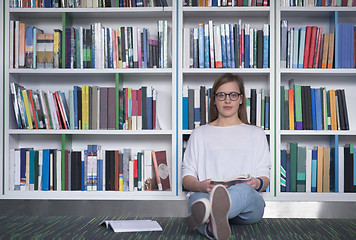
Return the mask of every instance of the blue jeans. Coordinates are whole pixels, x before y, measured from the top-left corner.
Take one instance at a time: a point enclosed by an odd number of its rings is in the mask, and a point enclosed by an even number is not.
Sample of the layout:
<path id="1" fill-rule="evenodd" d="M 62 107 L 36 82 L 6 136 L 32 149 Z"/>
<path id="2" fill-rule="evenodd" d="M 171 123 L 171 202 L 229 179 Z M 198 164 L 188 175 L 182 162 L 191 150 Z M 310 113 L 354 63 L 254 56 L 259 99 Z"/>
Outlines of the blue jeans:
<path id="1" fill-rule="evenodd" d="M 232 224 L 253 224 L 258 222 L 262 219 L 264 212 L 265 202 L 262 196 L 254 189 L 248 184 L 242 183 L 243 184 L 233 185 L 227 189 L 229 193 L 231 202 L 230 209 L 228 215 L 229 222 Z M 190 196 L 188 206 L 188 212 L 190 213 L 191 209 L 191 205 L 197 200 L 203 198 L 210 199 L 210 193 L 196 192 Z M 197 228 L 198 231 L 209 238 L 206 232 L 206 223 Z"/>

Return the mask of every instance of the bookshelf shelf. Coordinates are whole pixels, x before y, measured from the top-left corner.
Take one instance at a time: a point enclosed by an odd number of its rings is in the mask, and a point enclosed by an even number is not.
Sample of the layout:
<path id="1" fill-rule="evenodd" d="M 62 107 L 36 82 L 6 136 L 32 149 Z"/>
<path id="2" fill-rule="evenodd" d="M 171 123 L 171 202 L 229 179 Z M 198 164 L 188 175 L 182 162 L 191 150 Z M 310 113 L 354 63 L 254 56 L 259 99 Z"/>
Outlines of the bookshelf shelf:
<path id="1" fill-rule="evenodd" d="M 167 75 L 172 74 L 173 70 L 170 68 L 148 68 L 134 69 L 136 68 L 128 69 L 113 69 L 108 69 L 10 69 L 9 72 L 10 74 L 19 75 L 30 75 L 37 74 L 42 75 L 46 74 L 57 75 L 84 75 L 88 74 L 92 75 L 93 74 L 98 75 L 109 74 L 111 75 L 116 73 L 125 74 L 138 74 L 163 75 Z"/>
<path id="2" fill-rule="evenodd" d="M 27 130 L 17 129 L 15 130 L 9 130 L 9 134 L 12 135 L 38 135 L 36 134 L 43 135 L 60 135 L 64 134 L 71 135 L 119 135 L 117 136 L 124 135 L 171 135 L 173 131 L 169 130 Z"/>
<path id="3" fill-rule="evenodd" d="M 187 74 L 219 74 L 228 72 L 233 73 L 243 74 L 260 75 L 267 75 L 269 74 L 271 70 L 266 68 L 260 68 L 262 69 L 256 68 L 251 68 L 253 69 L 247 68 L 214 68 L 206 69 L 200 68 L 202 69 L 196 68 L 188 68 L 190 69 L 184 68 L 186 69 L 182 69 L 182 73 Z"/>
<path id="4" fill-rule="evenodd" d="M 284 75 L 297 75 L 326 76 L 344 76 L 342 77 L 351 76 L 355 76 L 356 72 L 356 69 L 307 69 L 299 68 L 301 69 L 291 68 L 280 69 L 280 73 Z"/>
<path id="5" fill-rule="evenodd" d="M 326 136 L 345 135 L 349 135 L 351 136 L 356 134 L 356 131 L 346 131 L 320 130 L 281 130 L 280 132 L 281 136 L 297 136 L 295 135 L 302 136 L 313 136 L 317 135 L 319 136 L 321 135 Z"/>
<path id="6" fill-rule="evenodd" d="M 269 7 L 183 7 L 182 9 L 183 13 L 183 17 L 205 17 L 209 16 L 214 17 L 232 17 L 237 15 L 238 13 L 238 17 L 246 17 L 261 16 L 268 17 L 270 14 L 271 8 Z"/>

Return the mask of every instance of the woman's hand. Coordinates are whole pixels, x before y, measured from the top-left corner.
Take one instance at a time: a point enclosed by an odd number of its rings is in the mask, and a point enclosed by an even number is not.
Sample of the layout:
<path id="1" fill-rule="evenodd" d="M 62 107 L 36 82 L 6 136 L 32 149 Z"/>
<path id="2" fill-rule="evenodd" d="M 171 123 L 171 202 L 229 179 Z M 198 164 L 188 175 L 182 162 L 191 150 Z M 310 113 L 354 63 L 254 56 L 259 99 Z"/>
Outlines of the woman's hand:
<path id="1" fill-rule="evenodd" d="M 260 187 L 260 182 L 257 178 L 251 177 L 250 181 L 246 182 L 247 184 L 251 185 L 252 188 L 257 189 Z"/>
<path id="2" fill-rule="evenodd" d="M 210 183 L 210 179 L 206 179 L 208 180 L 200 181 L 199 185 L 200 189 L 200 192 L 210 193 L 212 189 L 214 186 L 214 185 Z"/>

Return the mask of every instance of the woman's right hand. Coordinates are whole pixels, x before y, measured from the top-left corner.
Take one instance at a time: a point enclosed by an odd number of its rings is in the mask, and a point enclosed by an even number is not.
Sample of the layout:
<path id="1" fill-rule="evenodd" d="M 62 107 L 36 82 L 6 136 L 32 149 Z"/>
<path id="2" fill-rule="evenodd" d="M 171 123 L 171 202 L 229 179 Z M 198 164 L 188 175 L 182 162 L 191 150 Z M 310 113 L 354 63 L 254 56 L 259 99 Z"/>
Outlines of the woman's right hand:
<path id="1" fill-rule="evenodd" d="M 210 183 L 210 179 L 206 179 L 208 180 L 200 181 L 199 185 L 201 189 L 200 192 L 210 193 L 211 191 L 214 186 L 214 185 Z"/>

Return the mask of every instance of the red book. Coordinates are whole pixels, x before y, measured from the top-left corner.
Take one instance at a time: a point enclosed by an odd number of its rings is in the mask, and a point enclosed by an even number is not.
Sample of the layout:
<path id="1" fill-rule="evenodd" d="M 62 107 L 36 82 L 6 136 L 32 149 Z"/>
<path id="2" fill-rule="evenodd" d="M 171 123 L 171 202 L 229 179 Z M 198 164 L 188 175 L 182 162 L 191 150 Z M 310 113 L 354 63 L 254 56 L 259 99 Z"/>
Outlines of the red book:
<path id="1" fill-rule="evenodd" d="M 342 0 L 342 6 L 347 6 L 347 0 Z M 322 0 L 324 1 L 326 0 Z"/>
<path id="2" fill-rule="evenodd" d="M 35 110 L 34 105 L 32 94 L 31 90 L 28 90 L 28 97 L 30 101 L 31 111 L 32 109 L 34 121 L 36 129 L 38 129 L 38 124 Z"/>
<path id="3" fill-rule="evenodd" d="M 307 26 L 306 29 L 306 33 L 305 44 L 304 53 L 303 68 L 307 68 L 309 66 L 308 62 L 309 60 L 310 50 L 311 34 L 311 26 Z"/>
<path id="4" fill-rule="evenodd" d="M 352 6 L 356 6 L 356 0 L 353 0 L 352 5 Z"/>
<path id="5" fill-rule="evenodd" d="M 319 60 L 321 45 L 322 32 L 322 28 L 319 28 L 318 32 L 317 47 L 315 59 L 315 64 L 314 68 L 318 68 L 319 64 Z"/>
<path id="6" fill-rule="evenodd" d="M 55 107 L 57 117 L 60 130 L 61 129 L 63 129 L 61 121 L 61 117 L 60 116 L 58 104 L 57 102 L 55 93 L 52 93 L 52 95 Z"/>
<path id="7" fill-rule="evenodd" d="M 117 150 L 115 150 L 115 172 L 114 181 L 115 191 L 119 191 L 119 151 Z"/>
<path id="8" fill-rule="evenodd" d="M 64 129 L 68 129 L 70 127 L 67 124 L 67 123 L 64 111 L 64 107 L 63 107 L 61 102 L 60 99 L 58 91 L 57 90 L 54 94 L 57 101 L 57 103 L 60 115 L 61 115 L 64 127 Z M 60 119 L 59 120 L 60 122 Z"/>
<path id="9" fill-rule="evenodd" d="M 156 112 L 157 104 L 156 106 L 157 98 L 157 93 L 155 89 L 153 89 L 153 93 L 152 108 L 152 129 L 156 129 Z"/>
<path id="10" fill-rule="evenodd" d="M 308 63 L 308 68 L 313 68 L 313 63 L 315 52 L 316 41 L 317 31 L 317 27 L 315 26 L 313 26 L 311 30 L 311 36 L 310 51 Z"/>
<path id="11" fill-rule="evenodd" d="M 326 0 L 322 0 L 321 6 L 326 6 Z"/>
<path id="12" fill-rule="evenodd" d="M 243 0 L 238 0 L 237 2 L 237 6 L 243 6 Z"/>
<path id="13" fill-rule="evenodd" d="M 152 152 L 152 161 L 153 163 L 156 176 L 158 188 L 160 191 L 163 190 L 168 190 L 170 189 L 169 170 L 167 163 L 166 156 L 166 151 L 159 151 L 155 152 Z"/>

